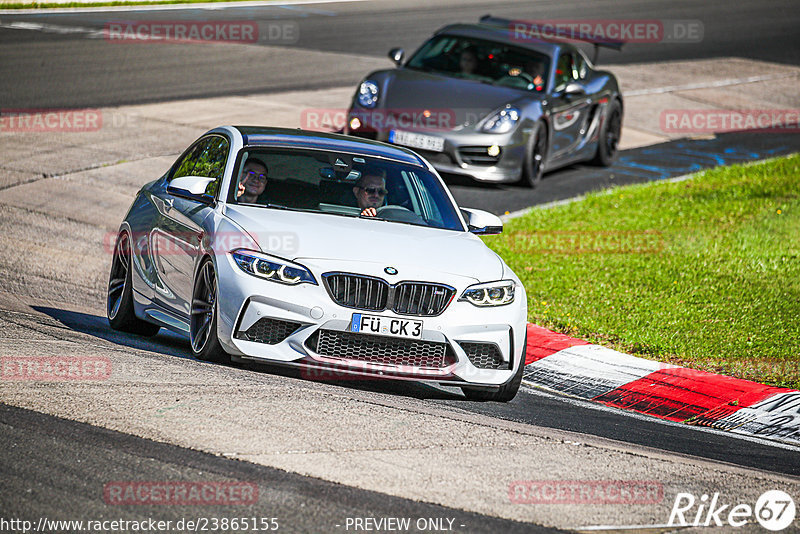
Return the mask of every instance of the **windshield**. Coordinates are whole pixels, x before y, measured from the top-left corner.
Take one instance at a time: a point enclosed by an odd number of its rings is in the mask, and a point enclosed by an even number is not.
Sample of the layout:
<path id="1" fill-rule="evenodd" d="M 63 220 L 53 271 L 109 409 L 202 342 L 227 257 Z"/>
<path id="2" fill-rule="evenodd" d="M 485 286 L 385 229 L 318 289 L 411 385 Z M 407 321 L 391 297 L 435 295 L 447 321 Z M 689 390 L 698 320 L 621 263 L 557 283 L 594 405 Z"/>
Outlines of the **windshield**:
<path id="1" fill-rule="evenodd" d="M 228 196 L 228 202 L 277 209 L 285 209 L 354 217 L 359 217 L 452 230 L 464 231 L 455 207 L 437 177 L 424 168 L 371 157 L 319 150 L 249 147 L 245 147 L 239 154 L 235 173 Z"/>
<path id="2" fill-rule="evenodd" d="M 407 63 L 406 67 L 419 70 L 531 91 L 543 91 L 546 85 L 549 62 L 548 56 L 525 49 L 484 40 L 464 37 L 443 35 L 435 37 L 426 43 Z"/>

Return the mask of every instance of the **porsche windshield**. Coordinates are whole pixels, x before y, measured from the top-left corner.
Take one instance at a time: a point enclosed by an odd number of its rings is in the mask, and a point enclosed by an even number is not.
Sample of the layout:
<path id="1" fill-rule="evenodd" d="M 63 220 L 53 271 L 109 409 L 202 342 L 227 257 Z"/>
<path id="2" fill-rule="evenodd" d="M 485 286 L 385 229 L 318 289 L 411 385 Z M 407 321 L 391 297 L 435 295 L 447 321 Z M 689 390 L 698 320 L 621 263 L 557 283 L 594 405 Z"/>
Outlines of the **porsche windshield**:
<path id="1" fill-rule="evenodd" d="M 286 209 L 355 217 L 366 217 L 402 223 L 460 231 L 464 231 L 455 207 L 437 177 L 423 168 L 376 158 L 331 151 L 277 148 L 246 147 L 240 152 L 228 197 L 228 202 L 277 209 Z"/>
<path id="2" fill-rule="evenodd" d="M 488 41 L 457 36 L 442 35 L 433 38 L 420 48 L 408 62 L 405 67 L 419 70 L 531 91 L 543 91 L 546 85 L 549 61 L 547 56 L 525 49 Z"/>

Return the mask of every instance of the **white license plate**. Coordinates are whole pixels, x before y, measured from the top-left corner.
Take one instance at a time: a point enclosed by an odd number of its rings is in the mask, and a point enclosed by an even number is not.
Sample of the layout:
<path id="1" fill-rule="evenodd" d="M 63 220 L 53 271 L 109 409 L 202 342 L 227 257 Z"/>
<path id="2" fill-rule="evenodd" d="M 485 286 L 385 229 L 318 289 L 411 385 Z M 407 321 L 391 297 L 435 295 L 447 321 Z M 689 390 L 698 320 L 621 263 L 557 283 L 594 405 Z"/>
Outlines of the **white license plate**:
<path id="1" fill-rule="evenodd" d="M 430 151 L 439 152 L 444 151 L 445 138 L 420 134 L 398 130 L 391 130 L 389 136 L 389 142 L 396 144 Z"/>
<path id="2" fill-rule="evenodd" d="M 371 315 L 354 313 L 351 320 L 350 331 L 359 333 L 381 335 L 411 338 L 422 338 L 423 321 Z"/>

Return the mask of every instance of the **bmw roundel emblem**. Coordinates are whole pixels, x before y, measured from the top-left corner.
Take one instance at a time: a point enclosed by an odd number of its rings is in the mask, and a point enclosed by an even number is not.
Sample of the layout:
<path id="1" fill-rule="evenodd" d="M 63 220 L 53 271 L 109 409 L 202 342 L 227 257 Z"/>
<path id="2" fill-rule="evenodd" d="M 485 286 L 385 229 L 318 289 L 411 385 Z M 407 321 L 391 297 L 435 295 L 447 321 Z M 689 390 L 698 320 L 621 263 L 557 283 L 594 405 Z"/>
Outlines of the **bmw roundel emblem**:
<path id="1" fill-rule="evenodd" d="M 395 275 L 399 272 L 398 271 L 396 268 L 392 267 L 386 267 L 384 270 L 384 272 L 390 275 Z"/>

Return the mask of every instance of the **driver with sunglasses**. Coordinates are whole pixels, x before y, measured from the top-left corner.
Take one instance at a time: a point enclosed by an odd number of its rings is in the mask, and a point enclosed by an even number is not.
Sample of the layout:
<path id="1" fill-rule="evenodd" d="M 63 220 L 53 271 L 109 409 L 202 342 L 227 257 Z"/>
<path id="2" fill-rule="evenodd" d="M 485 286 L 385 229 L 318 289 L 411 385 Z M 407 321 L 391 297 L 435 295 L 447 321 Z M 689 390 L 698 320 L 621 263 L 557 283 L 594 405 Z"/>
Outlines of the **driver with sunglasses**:
<path id="1" fill-rule="evenodd" d="M 385 171 L 373 171 L 360 177 L 353 188 L 353 192 L 360 208 L 362 216 L 373 217 L 377 216 L 377 208 L 383 205 L 386 196 L 388 192 L 385 186 Z"/>
<path id="2" fill-rule="evenodd" d="M 262 162 L 254 158 L 248 158 L 240 173 L 237 195 L 237 201 L 241 203 L 258 203 L 258 197 L 264 192 L 266 187 L 268 170 L 267 166 Z"/>

